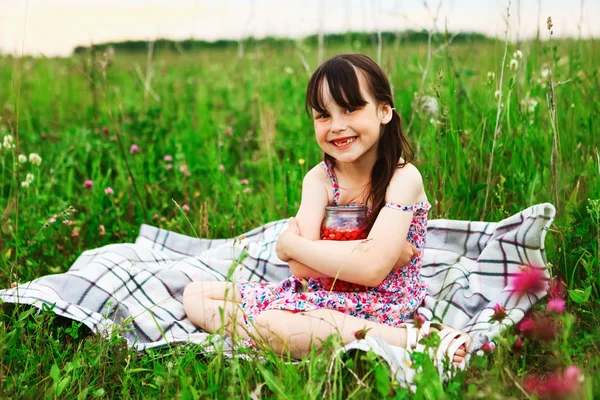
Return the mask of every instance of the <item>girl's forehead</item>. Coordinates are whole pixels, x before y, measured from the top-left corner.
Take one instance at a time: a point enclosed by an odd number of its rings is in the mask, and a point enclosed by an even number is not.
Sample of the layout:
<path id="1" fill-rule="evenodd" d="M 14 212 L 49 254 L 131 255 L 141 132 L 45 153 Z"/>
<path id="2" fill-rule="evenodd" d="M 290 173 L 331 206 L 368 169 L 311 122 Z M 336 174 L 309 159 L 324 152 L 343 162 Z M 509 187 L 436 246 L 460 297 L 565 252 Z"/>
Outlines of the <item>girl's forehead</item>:
<path id="1" fill-rule="evenodd" d="M 333 98 L 329 86 L 328 81 L 326 76 L 324 76 L 319 85 L 320 98 L 325 108 L 329 108 L 331 104 L 338 105 Z M 363 73 L 359 70 L 355 68 L 356 75 L 359 83 L 360 92 L 362 96 L 368 103 L 372 103 L 372 97 L 368 88 L 369 86 L 366 78 Z"/>

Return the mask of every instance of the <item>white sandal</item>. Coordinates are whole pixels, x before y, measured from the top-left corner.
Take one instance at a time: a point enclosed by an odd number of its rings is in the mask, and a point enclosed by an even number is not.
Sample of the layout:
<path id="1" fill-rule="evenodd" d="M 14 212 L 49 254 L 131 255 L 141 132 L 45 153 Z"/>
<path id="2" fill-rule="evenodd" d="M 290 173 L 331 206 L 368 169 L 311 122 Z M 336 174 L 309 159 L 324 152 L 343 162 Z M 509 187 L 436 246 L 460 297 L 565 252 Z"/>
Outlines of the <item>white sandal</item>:
<path id="1" fill-rule="evenodd" d="M 438 367 L 443 367 L 443 362 L 447 356 L 452 364 L 459 369 L 464 369 L 466 365 L 466 356 L 460 364 L 453 363 L 452 361 L 457 350 L 464 345 L 467 353 L 471 345 L 471 339 L 469 335 L 465 333 L 452 328 L 446 327 L 439 323 L 433 323 L 429 321 L 425 321 L 420 329 L 413 324 L 408 323 L 400 325 L 400 327 L 405 327 L 407 332 L 407 344 L 406 348 L 410 351 L 427 352 Z M 440 343 L 437 349 L 426 349 L 425 345 L 420 342 L 422 338 L 432 332 L 431 328 L 437 329 L 437 333 L 440 338 Z"/>

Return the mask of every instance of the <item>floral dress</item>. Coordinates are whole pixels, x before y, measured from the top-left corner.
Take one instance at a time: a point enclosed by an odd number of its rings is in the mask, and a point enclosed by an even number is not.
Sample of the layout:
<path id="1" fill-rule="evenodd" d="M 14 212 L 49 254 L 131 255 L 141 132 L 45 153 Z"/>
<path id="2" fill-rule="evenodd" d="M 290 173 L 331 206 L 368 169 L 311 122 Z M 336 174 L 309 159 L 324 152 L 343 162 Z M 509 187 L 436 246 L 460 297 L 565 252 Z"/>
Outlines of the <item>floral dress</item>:
<path id="1" fill-rule="evenodd" d="M 331 278 L 303 278 L 292 276 L 276 284 L 249 282 L 235 282 L 240 292 L 245 323 L 250 324 L 260 312 L 274 309 L 295 312 L 309 311 L 324 308 L 338 311 L 360 318 L 392 326 L 396 326 L 412 315 L 425 296 L 426 286 L 420 274 L 421 264 L 421 252 L 405 267 L 391 271 L 388 275 L 378 286 L 362 291 L 331 291 Z M 399 205 L 387 202 L 384 206 L 399 210 L 413 212 L 413 217 L 406 239 L 419 249 L 425 248 L 425 241 L 428 211 L 431 206 L 427 201 L 408 206 Z M 321 161 L 321 166 L 325 169 L 332 183 L 333 189 L 333 205 L 338 205 L 340 192 L 332 165 Z"/>

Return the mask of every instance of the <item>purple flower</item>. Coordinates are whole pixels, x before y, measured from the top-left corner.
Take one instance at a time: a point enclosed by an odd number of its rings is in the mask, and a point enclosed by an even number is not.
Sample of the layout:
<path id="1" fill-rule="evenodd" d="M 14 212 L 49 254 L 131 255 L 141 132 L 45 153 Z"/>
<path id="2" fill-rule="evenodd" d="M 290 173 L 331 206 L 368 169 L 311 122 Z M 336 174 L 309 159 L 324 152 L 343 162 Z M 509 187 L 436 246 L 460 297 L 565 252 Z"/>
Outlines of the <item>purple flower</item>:
<path id="1" fill-rule="evenodd" d="M 244 185 L 248 185 L 249 184 L 249 180 L 247 179 L 241 179 L 240 182 L 240 184 Z"/>
<path id="2" fill-rule="evenodd" d="M 114 190 L 110 187 L 106 187 L 104 191 L 106 195 L 112 195 L 114 194 Z"/>
<path id="3" fill-rule="evenodd" d="M 494 312 L 493 316 L 490 318 L 493 320 L 500 322 L 504 320 L 504 319 L 507 315 L 505 308 L 500 304 L 496 304 L 493 308 Z"/>
<path id="4" fill-rule="evenodd" d="M 554 298 L 549 301 L 546 308 L 546 312 L 551 313 L 563 314 L 565 311 L 565 301 L 562 299 L 558 298 Z"/>
<path id="5" fill-rule="evenodd" d="M 91 189 L 93 186 L 93 181 L 89 179 L 86 179 L 84 183 L 84 187 L 87 189 Z"/>
<path id="6" fill-rule="evenodd" d="M 190 207 L 186 204 L 185 203 L 182 207 L 182 208 L 184 212 L 188 212 L 190 209 Z"/>
<path id="7" fill-rule="evenodd" d="M 139 148 L 137 144 L 132 144 L 130 148 L 130 154 L 136 154 L 140 152 Z"/>
<path id="8" fill-rule="evenodd" d="M 520 272 L 513 280 L 513 287 L 512 291 L 519 295 L 523 295 L 529 293 L 534 293 L 544 291 L 546 286 L 546 282 L 544 278 L 544 274 L 541 269 L 532 267 L 527 267 Z"/>
<path id="9" fill-rule="evenodd" d="M 164 161 L 168 162 L 172 162 L 173 159 L 171 155 L 165 155 L 164 157 Z"/>
<path id="10" fill-rule="evenodd" d="M 484 342 L 480 349 L 486 353 L 491 353 L 493 352 L 495 348 L 495 344 L 493 342 L 487 341 L 485 342 Z"/>

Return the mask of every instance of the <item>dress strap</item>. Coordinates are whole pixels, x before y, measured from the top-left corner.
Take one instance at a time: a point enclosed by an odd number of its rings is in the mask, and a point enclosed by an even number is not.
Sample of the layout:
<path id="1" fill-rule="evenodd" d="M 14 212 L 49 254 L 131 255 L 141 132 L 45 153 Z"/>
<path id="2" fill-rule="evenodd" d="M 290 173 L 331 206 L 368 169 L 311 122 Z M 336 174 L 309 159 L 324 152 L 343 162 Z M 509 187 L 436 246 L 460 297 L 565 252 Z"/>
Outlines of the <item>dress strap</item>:
<path id="1" fill-rule="evenodd" d="M 325 170 L 332 184 L 333 190 L 333 205 L 337 206 L 339 201 L 340 193 L 339 188 L 333 167 L 333 166 L 328 160 L 324 160 L 320 164 Z"/>
<path id="2" fill-rule="evenodd" d="M 386 207 L 401 211 L 410 211 L 414 212 L 419 209 L 422 209 L 426 211 L 430 209 L 431 208 L 431 204 L 429 202 L 425 201 L 426 202 L 420 202 L 410 206 L 405 206 L 389 202 L 385 202 L 385 207 Z"/>

